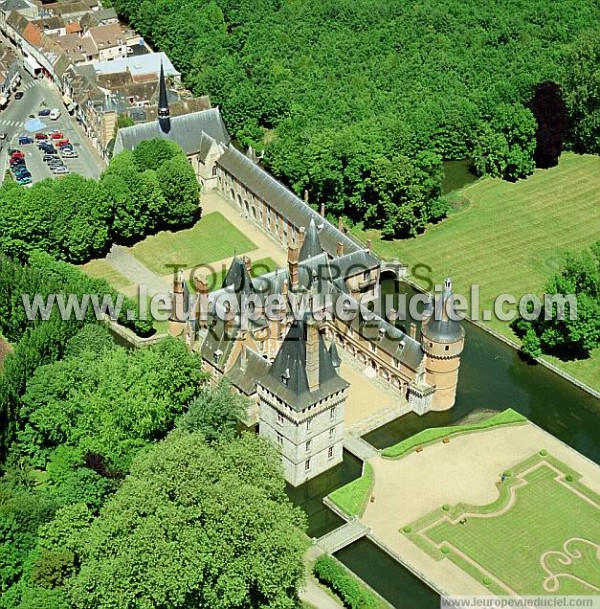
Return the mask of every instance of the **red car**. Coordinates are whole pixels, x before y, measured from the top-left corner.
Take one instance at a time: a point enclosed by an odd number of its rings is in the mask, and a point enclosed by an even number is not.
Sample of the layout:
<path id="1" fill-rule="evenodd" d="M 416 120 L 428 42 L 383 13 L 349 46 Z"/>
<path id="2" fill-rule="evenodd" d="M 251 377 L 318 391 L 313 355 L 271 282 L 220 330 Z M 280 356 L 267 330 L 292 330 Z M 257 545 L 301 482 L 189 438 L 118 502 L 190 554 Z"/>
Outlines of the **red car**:
<path id="1" fill-rule="evenodd" d="M 22 152 L 18 151 L 15 152 L 11 154 L 11 160 L 22 159 L 26 158 L 25 157 L 25 156 Z"/>
<path id="2" fill-rule="evenodd" d="M 44 133 L 38 133 L 35 135 L 35 139 L 38 140 L 44 140 L 48 139 L 48 136 Z"/>
<path id="3" fill-rule="evenodd" d="M 50 137 L 55 140 L 60 139 L 62 139 L 64 136 L 62 132 L 58 131 L 57 131 L 50 134 Z"/>
<path id="4" fill-rule="evenodd" d="M 55 144 L 59 147 L 62 147 L 68 145 L 70 142 L 71 141 L 67 138 L 65 138 L 60 140 Z"/>

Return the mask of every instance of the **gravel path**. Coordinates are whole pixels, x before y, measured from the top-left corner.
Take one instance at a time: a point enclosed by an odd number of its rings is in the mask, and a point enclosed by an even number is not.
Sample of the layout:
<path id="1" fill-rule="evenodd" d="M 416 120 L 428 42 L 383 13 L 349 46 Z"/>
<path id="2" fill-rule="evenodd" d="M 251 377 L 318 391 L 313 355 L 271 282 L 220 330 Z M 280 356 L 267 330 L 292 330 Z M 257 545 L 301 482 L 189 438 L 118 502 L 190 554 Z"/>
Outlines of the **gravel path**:
<path id="1" fill-rule="evenodd" d="M 132 255 L 125 247 L 117 245 L 113 245 L 105 260 L 117 271 L 128 279 L 137 286 L 146 286 L 148 296 L 152 297 L 157 294 L 162 294 L 167 295 L 171 286 L 167 282 L 150 270 Z"/>

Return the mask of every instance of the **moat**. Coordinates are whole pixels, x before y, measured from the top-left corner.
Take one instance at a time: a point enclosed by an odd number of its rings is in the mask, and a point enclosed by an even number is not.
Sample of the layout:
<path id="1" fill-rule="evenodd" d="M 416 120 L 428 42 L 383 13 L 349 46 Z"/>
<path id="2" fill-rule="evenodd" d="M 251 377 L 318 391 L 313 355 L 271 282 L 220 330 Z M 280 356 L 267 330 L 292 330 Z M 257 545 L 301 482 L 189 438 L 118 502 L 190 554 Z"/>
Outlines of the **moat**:
<path id="1" fill-rule="evenodd" d="M 428 427 L 451 425 L 479 415 L 483 410 L 501 410 L 510 407 L 523 414 L 540 427 L 595 462 L 600 463 L 600 401 L 542 366 L 523 362 L 516 350 L 466 321 L 467 340 L 461 363 L 456 406 L 449 411 L 429 413 L 421 417 L 414 414 L 407 415 L 366 435 L 365 439 L 377 448 L 387 447 Z M 355 543 L 336 554 L 339 559 L 367 582 L 398 609 L 439 607 L 439 596 L 420 580 L 369 541 L 365 539 Z M 309 536 L 318 537 L 340 525 L 342 521 L 322 504 L 325 495 L 360 475 L 362 463 L 347 452 L 343 464 L 302 486 L 289 492 L 292 500 L 306 510 L 309 518 Z M 384 282 L 383 291 L 390 294 L 395 288 L 393 282 Z M 413 290 L 402 283 L 399 291 L 409 293 Z"/>

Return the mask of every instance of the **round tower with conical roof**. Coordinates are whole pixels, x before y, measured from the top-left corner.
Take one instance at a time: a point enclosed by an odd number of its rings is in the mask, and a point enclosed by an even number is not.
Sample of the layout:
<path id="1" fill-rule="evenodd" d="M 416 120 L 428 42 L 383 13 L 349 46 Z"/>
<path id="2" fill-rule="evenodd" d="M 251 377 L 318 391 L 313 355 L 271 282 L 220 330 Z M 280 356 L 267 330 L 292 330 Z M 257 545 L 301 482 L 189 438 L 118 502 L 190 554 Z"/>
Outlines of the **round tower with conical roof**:
<path id="1" fill-rule="evenodd" d="M 435 309 L 429 317 L 423 320 L 421 339 L 421 346 L 426 355 L 425 371 L 427 383 L 437 386 L 431 409 L 439 411 L 451 408 L 455 402 L 461 354 L 464 348 L 465 334 L 464 328 L 456 318 L 453 300 L 452 284 L 450 278 L 446 278 L 442 295 L 436 301 Z"/>

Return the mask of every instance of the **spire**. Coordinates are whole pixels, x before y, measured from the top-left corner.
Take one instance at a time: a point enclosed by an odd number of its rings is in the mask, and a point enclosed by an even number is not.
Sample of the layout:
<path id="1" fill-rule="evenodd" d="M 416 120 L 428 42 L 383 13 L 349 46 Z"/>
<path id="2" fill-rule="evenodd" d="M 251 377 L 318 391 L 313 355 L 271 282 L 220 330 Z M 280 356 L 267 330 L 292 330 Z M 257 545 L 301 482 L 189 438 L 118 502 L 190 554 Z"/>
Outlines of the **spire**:
<path id="1" fill-rule="evenodd" d="M 163 65 L 161 61 L 159 85 L 158 115 L 159 124 L 163 132 L 167 134 L 170 130 L 170 111 Z"/>
<path id="2" fill-rule="evenodd" d="M 341 365 L 341 359 L 339 356 L 335 341 L 332 341 L 330 347 L 329 352 L 334 368 L 338 369 Z"/>
<path id="3" fill-rule="evenodd" d="M 313 217 L 311 219 L 308 228 L 305 233 L 303 243 L 300 252 L 299 257 L 300 263 L 312 257 L 320 255 L 323 251 L 318 234 L 317 227 Z"/>

